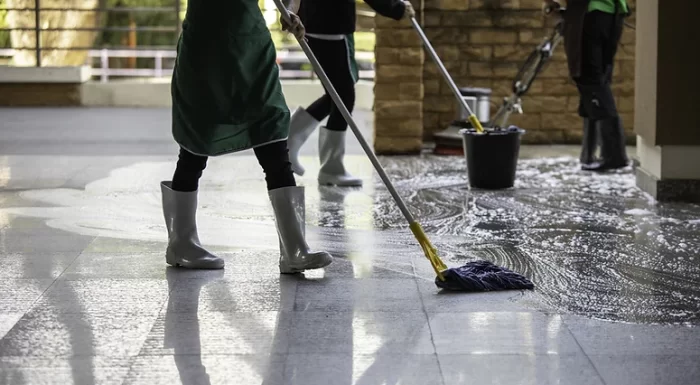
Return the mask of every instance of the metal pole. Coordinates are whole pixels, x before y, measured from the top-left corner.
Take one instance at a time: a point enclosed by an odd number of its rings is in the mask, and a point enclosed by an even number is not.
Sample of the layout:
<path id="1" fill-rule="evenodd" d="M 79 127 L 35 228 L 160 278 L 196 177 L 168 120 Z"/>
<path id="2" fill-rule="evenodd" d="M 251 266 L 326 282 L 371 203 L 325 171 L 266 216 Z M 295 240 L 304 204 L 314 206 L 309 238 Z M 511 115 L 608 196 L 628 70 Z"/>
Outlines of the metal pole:
<path id="1" fill-rule="evenodd" d="M 35 45 L 36 63 L 36 67 L 41 67 L 41 35 L 40 4 L 40 0 L 35 0 Z"/>
<path id="2" fill-rule="evenodd" d="M 432 58 L 450 89 L 463 109 L 470 115 L 474 115 L 455 83 L 442 62 L 422 29 L 415 18 L 411 18 L 411 22 L 425 46 L 428 52 Z"/>
<path id="3" fill-rule="evenodd" d="M 397 204 L 401 212 L 409 223 L 413 224 L 415 220 L 405 203 L 396 190 L 381 164 L 362 134 L 359 128 L 320 64 L 307 43 L 304 39 L 297 39 L 304 52 L 311 63 L 316 74 L 346 121 L 377 172 Z M 281 0 L 273 0 L 285 19 L 290 20 L 289 12 L 283 4 Z"/>

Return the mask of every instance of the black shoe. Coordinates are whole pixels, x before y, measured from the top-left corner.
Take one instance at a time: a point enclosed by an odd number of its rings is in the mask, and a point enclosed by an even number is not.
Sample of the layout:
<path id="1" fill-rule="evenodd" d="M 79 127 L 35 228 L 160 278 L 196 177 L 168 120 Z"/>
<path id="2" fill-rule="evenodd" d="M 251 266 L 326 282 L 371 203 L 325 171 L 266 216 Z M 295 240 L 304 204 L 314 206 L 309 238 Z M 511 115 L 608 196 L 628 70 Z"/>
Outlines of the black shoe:
<path id="1" fill-rule="evenodd" d="M 582 145 L 580 157 L 580 161 L 582 168 L 596 162 L 595 154 L 598 142 L 598 135 L 595 123 L 588 118 L 583 118 L 583 132 Z"/>
<path id="2" fill-rule="evenodd" d="M 595 124 L 600 135 L 601 143 L 601 159 L 595 162 L 588 164 L 582 164 L 582 170 L 600 172 L 611 170 L 619 169 L 629 166 L 629 161 L 626 152 L 625 143 L 626 141 L 620 117 L 596 121 Z"/>

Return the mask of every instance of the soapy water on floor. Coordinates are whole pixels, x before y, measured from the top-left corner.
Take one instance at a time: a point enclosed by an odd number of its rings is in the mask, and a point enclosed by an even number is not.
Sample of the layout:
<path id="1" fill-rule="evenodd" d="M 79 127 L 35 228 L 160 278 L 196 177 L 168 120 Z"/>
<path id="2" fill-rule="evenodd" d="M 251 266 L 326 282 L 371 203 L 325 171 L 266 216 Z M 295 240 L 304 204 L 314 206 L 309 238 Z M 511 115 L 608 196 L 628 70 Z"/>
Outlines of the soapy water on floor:
<path id="1" fill-rule="evenodd" d="M 582 172 L 575 158 L 520 160 L 515 189 L 499 191 L 481 191 L 468 188 L 464 162 L 458 158 L 428 157 L 419 160 L 414 158 L 392 158 L 385 161 L 392 178 L 400 180 L 398 184 L 410 207 L 433 238 L 450 266 L 477 259 L 486 259 L 524 274 L 534 281 L 537 294 L 544 302 L 558 310 L 609 320 L 652 323 L 700 324 L 700 205 L 658 203 L 636 188 L 632 169 L 602 174 Z M 384 191 L 378 189 L 375 198 L 378 228 L 390 228 L 403 225 L 400 214 Z"/>
<path id="2" fill-rule="evenodd" d="M 535 283 L 534 300 L 547 308 L 602 319 L 630 322 L 700 324 L 700 206 L 685 204 L 657 204 L 637 188 L 631 169 L 603 174 L 580 172 L 577 160 L 569 157 L 520 160 L 515 189 L 496 191 L 469 190 L 463 158 L 425 156 L 382 158 L 389 175 L 449 267 L 484 258 L 525 275 Z M 173 171 L 170 162 L 140 163 L 113 171 L 109 177 L 88 184 L 84 190 L 64 189 L 31 190 L 20 193 L 27 206 L 0 208 L 0 219 L 10 215 L 43 218 L 50 227 L 85 235 L 131 240 L 159 242 L 165 241 L 158 187 L 153 181 Z M 366 270 L 369 266 L 432 280 L 431 272 L 394 201 L 377 177 L 360 190 L 307 186 L 307 228 L 313 243 L 341 257 Z M 272 213 L 264 189 L 264 181 L 253 156 L 212 160 L 202 184 L 199 231 L 204 244 L 234 248 L 276 248 L 277 244 Z M 417 273 L 414 263 L 427 268 Z M 368 179 L 370 171 L 358 173 Z"/>

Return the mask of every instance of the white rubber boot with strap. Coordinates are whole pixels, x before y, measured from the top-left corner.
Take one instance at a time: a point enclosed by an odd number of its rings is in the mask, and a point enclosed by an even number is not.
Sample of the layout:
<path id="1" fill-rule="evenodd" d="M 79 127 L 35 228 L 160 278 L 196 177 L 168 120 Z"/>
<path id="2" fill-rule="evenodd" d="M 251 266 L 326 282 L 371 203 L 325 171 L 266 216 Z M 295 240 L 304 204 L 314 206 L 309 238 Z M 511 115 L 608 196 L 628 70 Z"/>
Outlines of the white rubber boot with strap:
<path id="1" fill-rule="evenodd" d="M 348 173 L 344 167 L 345 143 L 346 131 L 333 131 L 322 127 L 319 137 L 319 153 L 321 164 L 318 179 L 319 184 L 324 185 L 349 186 L 362 186 L 362 179 L 353 176 Z"/>
<path id="2" fill-rule="evenodd" d="M 288 141 L 289 159 L 291 163 L 292 171 L 298 175 L 303 177 L 305 170 L 299 160 L 300 149 L 320 123 L 303 108 L 299 106 L 291 116 L 290 123 L 290 127 Z"/>

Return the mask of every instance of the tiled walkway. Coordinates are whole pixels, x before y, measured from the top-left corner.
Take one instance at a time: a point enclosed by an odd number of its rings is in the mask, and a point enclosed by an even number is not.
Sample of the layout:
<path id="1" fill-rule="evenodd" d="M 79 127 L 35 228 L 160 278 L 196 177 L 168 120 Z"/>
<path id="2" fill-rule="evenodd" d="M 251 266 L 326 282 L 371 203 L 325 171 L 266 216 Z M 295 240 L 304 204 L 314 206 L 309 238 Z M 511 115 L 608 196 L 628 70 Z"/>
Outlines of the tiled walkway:
<path id="1" fill-rule="evenodd" d="M 328 269 L 294 277 L 277 274 L 277 241 L 261 170 L 251 153 L 212 159 L 201 185 L 199 222 L 201 240 L 226 259 L 225 272 L 188 271 L 166 268 L 163 255 L 165 238 L 158 183 L 172 174 L 176 148 L 169 138 L 169 110 L 0 110 L 0 384 L 394 384 L 607 384 L 700 385 L 700 257 L 700 207 L 685 205 L 653 205 L 635 189 L 631 171 L 599 177 L 581 173 L 576 170 L 575 148 L 525 148 L 516 190 L 492 193 L 465 190 L 464 161 L 458 158 L 391 158 L 382 161 L 450 266 L 474 257 L 490 259 L 531 276 L 538 289 L 527 293 L 443 294 L 433 285 L 434 274 L 380 183 L 371 183 L 372 167 L 354 143 L 347 160 L 351 170 L 369 182 L 363 189 L 346 190 L 316 186 L 315 137 L 306 148 L 307 177 L 298 179 L 307 191 L 307 229 L 312 246 L 330 251 L 338 258 Z M 371 127 L 369 113 L 357 113 L 366 131 Z"/>

